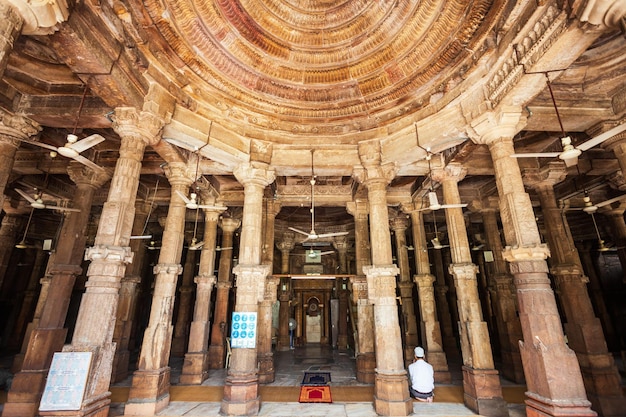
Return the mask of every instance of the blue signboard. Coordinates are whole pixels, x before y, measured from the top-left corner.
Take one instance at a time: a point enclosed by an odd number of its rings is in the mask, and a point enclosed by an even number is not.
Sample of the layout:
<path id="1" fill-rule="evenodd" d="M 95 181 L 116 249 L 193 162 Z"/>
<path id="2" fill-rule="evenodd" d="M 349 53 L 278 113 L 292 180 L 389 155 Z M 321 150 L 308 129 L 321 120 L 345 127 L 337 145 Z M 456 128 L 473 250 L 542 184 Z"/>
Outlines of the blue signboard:
<path id="1" fill-rule="evenodd" d="M 233 312 L 232 316 L 231 331 L 231 348 L 256 348 L 257 319 L 257 312 Z"/>

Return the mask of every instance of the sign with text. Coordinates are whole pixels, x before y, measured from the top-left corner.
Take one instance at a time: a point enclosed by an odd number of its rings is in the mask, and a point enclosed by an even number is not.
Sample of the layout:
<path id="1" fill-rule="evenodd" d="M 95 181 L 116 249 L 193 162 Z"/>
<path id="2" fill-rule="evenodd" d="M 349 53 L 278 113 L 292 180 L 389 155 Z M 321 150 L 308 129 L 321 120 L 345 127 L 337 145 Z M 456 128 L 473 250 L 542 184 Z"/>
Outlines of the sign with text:
<path id="1" fill-rule="evenodd" d="M 257 312 L 233 312 L 232 316 L 231 333 L 231 348 L 256 348 L 256 342 L 257 318 Z"/>
<path id="2" fill-rule="evenodd" d="M 92 352 L 56 352 L 53 357 L 40 405 L 39 411 L 80 410 L 82 403 L 88 376 L 92 356 Z"/>

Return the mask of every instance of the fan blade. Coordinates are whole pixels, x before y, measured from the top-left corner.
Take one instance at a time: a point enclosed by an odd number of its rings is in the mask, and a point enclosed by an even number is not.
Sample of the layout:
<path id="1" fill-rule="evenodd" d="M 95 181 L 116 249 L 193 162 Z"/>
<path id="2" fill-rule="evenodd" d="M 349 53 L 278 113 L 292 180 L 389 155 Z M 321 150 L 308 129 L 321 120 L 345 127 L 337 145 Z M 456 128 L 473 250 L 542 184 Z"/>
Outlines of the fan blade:
<path id="1" fill-rule="evenodd" d="M 606 205 L 608 205 L 621 200 L 626 199 L 626 194 L 606 200 L 600 203 L 595 204 L 596 207 L 602 207 Z"/>
<path id="2" fill-rule="evenodd" d="M 35 203 L 35 199 L 34 199 L 26 193 L 20 189 L 16 188 L 15 191 L 28 201 L 30 204 Z"/>
<path id="3" fill-rule="evenodd" d="M 440 206 L 439 208 L 461 208 L 466 207 L 469 205 L 465 203 L 460 203 L 458 204 L 445 204 Z"/>
<path id="4" fill-rule="evenodd" d="M 288 227 L 288 229 L 301 234 L 306 236 L 309 237 L 309 233 L 295 228 L 293 227 Z"/>
<path id="5" fill-rule="evenodd" d="M 175 193 L 183 200 L 186 205 L 191 204 L 191 200 L 188 197 L 178 190 L 175 190 Z"/>
<path id="6" fill-rule="evenodd" d="M 323 251 L 325 252 L 320 252 L 319 254 L 320 256 L 324 255 L 333 254 L 336 252 L 334 251 Z"/>
<path id="7" fill-rule="evenodd" d="M 199 241 L 189 246 L 189 250 L 197 250 L 201 249 L 204 245 L 205 242 L 203 241 Z"/>
<path id="8" fill-rule="evenodd" d="M 152 235 L 138 235 L 136 236 L 130 236 L 130 240 L 134 240 L 151 239 L 152 237 Z"/>
<path id="9" fill-rule="evenodd" d="M 219 247 L 219 246 L 215 248 L 216 251 L 229 250 L 233 249 L 233 247 Z"/>
<path id="10" fill-rule="evenodd" d="M 67 146 L 73 149 L 77 152 L 80 153 L 104 141 L 105 138 L 98 134 L 93 134 L 86 137 L 76 142 Z"/>
<path id="11" fill-rule="evenodd" d="M 515 158 L 534 157 L 541 157 L 550 158 L 557 157 L 562 153 L 558 152 L 547 152 L 545 153 L 519 153 L 511 154 L 510 156 Z"/>
<path id="12" fill-rule="evenodd" d="M 205 209 L 209 209 L 223 211 L 227 209 L 228 208 L 224 206 L 206 205 L 198 205 L 197 208 Z"/>
<path id="13" fill-rule="evenodd" d="M 106 170 L 93 162 L 89 159 L 81 155 L 77 155 L 72 157 L 74 160 L 90 168 L 94 171 L 96 172 L 100 172 L 104 173 Z"/>
<path id="14" fill-rule="evenodd" d="M 626 123 L 617 126 L 575 147 L 583 151 L 584 151 L 594 147 L 608 139 L 626 130 Z"/>
<path id="15" fill-rule="evenodd" d="M 348 235 L 349 232 L 335 232 L 333 233 L 328 233 L 316 235 L 317 238 L 323 238 L 339 236 L 343 236 Z"/>
<path id="16" fill-rule="evenodd" d="M 45 207 L 43 208 L 49 209 L 65 211 L 76 212 L 80 212 L 81 210 L 73 208 L 59 206 L 55 206 L 45 205 Z"/>
<path id="17" fill-rule="evenodd" d="M 54 151 L 58 151 L 58 148 L 54 146 L 44 143 L 28 139 L 18 139 L 22 142 L 28 143 L 33 145 L 37 146 Z"/>

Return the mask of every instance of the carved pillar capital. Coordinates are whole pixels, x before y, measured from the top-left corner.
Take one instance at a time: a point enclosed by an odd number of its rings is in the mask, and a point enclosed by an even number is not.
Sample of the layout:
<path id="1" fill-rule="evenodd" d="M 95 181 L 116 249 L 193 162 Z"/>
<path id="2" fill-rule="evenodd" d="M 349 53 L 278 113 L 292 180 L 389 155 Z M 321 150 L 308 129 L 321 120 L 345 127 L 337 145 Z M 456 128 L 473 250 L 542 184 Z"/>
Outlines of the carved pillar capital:
<path id="1" fill-rule="evenodd" d="M 50 0 L 44 1 L 35 1 L 9 0 L 7 1 L 12 4 L 23 21 L 22 28 L 22 34 L 27 35 L 49 35 L 55 32 L 59 28 L 59 24 L 67 20 L 70 12 L 67 1 Z M 2 5 L 0 9 L 8 6 Z"/>
<path id="2" fill-rule="evenodd" d="M 626 4 L 621 0 L 605 0 L 603 1 L 586 1 L 578 2 L 578 6 L 574 11 L 575 15 L 578 16 L 581 22 L 590 24 L 598 27 L 602 29 L 611 28 L 615 29 L 620 27 L 626 16 Z"/>
<path id="3" fill-rule="evenodd" d="M 538 190 L 546 188 L 552 188 L 557 184 L 565 180 L 567 173 L 566 165 L 562 162 L 551 162 L 540 168 L 527 168 L 522 171 L 522 177 L 525 185 L 531 188 Z"/>
<path id="4" fill-rule="evenodd" d="M 13 142 L 16 148 L 20 145 L 19 139 L 27 139 L 39 133 L 42 129 L 38 123 L 28 118 L 5 111 L 7 110 L 0 109 L 0 139 Z"/>
<path id="5" fill-rule="evenodd" d="M 220 219 L 219 224 L 223 231 L 228 233 L 232 233 L 239 228 L 241 224 L 241 220 L 233 218 L 225 217 L 224 217 Z"/>
<path id="6" fill-rule="evenodd" d="M 119 107 L 115 109 L 112 127 L 120 137 L 125 138 L 131 137 L 140 140 L 149 145 L 155 145 L 159 142 L 162 131 L 166 121 L 160 117 L 156 116 L 149 112 L 143 111 L 139 111 L 133 107 Z"/>
<path id="7" fill-rule="evenodd" d="M 169 182 L 173 186 L 188 187 L 192 184 L 194 180 L 193 178 L 194 172 L 189 166 L 189 165 L 183 162 L 170 162 L 165 165 L 163 169 L 166 176 Z"/>
<path id="8" fill-rule="evenodd" d="M 78 162 L 71 161 L 68 165 L 67 172 L 71 180 L 76 184 L 90 186 L 97 189 L 104 185 L 111 177 L 109 173 L 105 171 L 96 171 Z"/>
<path id="9" fill-rule="evenodd" d="M 389 220 L 390 228 L 396 233 L 404 233 L 408 227 L 409 225 L 409 220 L 406 216 L 402 215 L 401 215 L 393 217 Z"/>
<path id="10" fill-rule="evenodd" d="M 451 163 L 443 168 L 439 169 L 432 169 L 432 177 L 435 181 L 439 182 L 452 181 L 457 183 L 464 179 L 467 173 L 467 169 L 463 165 L 459 163 Z"/>
<path id="11" fill-rule="evenodd" d="M 295 247 L 295 234 L 291 232 L 288 232 L 284 233 L 281 241 L 276 243 L 276 246 L 279 250 L 284 251 L 290 251 L 294 249 Z"/>
<path id="12" fill-rule="evenodd" d="M 268 164 L 256 162 L 246 162 L 239 165 L 234 169 L 233 173 L 238 181 L 245 186 L 250 185 L 256 185 L 263 188 L 272 183 L 275 179 L 275 171 L 270 169 Z"/>
<path id="13" fill-rule="evenodd" d="M 431 287 L 434 283 L 436 281 L 436 277 L 434 275 L 430 274 L 418 274 L 413 276 L 413 278 L 416 285 L 420 288 L 424 288 Z"/>
<path id="14" fill-rule="evenodd" d="M 353 201 L 346 204 L 346 209 L 349 214 L 355 217 L 361 217 L 367 219 L 368 213 L 369 213 L 369 209 L 368 205 L 366 201 Z"/>
<path id="15" fill-rule="evenodd" d="M 488 145 L 503 138 L 508 139 L 513 138 L 525 125 L 527 120 L 521 108 L 514 106 L 504 106 L 497 112 L 486 112 L 476 118 L 470 122 L 471 128 L 468 133 L 471 140 L 475 143 Z"/>

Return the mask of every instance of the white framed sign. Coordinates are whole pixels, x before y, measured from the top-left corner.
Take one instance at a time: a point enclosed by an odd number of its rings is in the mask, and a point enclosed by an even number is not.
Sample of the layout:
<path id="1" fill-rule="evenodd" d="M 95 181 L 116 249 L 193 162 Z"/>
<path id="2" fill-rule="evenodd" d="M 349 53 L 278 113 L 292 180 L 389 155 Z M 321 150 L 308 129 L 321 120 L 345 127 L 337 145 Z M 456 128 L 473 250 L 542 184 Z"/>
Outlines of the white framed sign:
<path id="1" fill-rule="evenodd" d="M 231 348 L 256 348 L 257 319 L 257 312 L 233 312 L 231 326 Z"/>
<path id="2" fill-rule="evenodd" d="M 80 410 L 82 403 L 86 386 L 92 356 L 92 352 L 56 352 L 53 357 L 40 404 L 39 409 L 41 411 Z"/>

